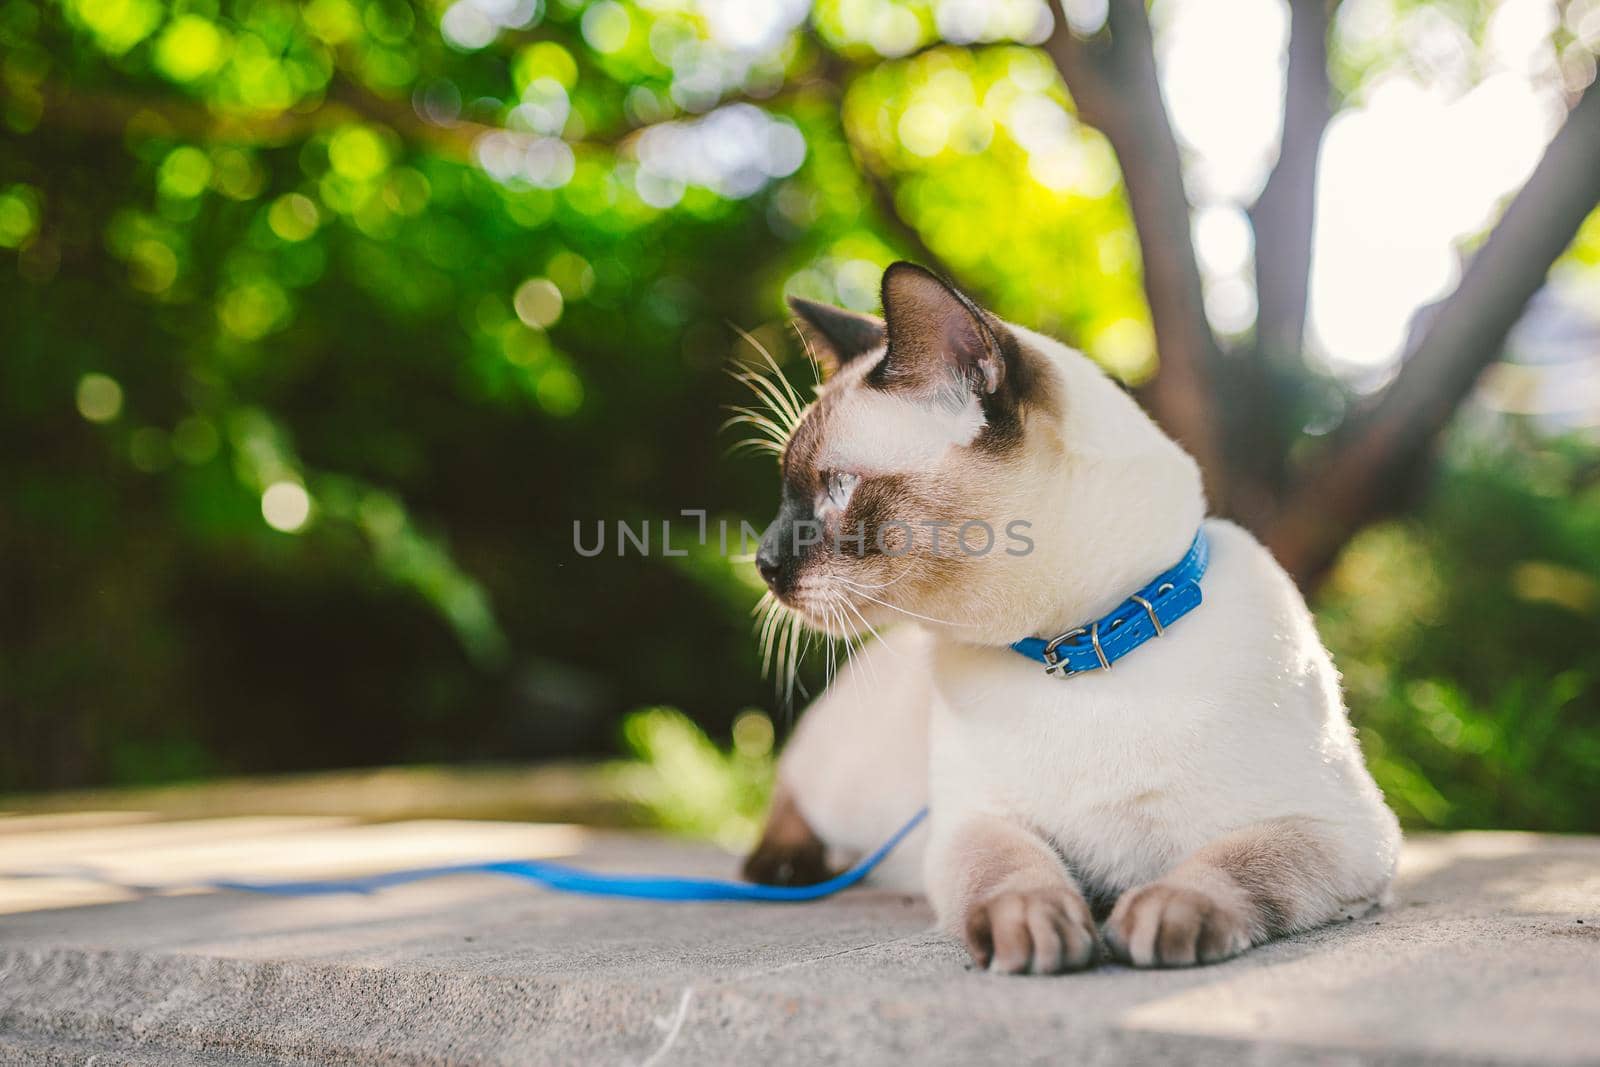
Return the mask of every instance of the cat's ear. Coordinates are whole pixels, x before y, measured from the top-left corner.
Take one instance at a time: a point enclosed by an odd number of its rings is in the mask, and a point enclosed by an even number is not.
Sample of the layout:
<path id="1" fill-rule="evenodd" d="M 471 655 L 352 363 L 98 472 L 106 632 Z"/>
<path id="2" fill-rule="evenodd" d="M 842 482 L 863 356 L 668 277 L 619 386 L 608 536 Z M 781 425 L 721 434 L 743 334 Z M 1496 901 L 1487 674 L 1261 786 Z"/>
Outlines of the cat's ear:
<path id="1" fill-rule="evenodd" d="M 957 289 L 927 269 L 905 261 L 893 263 L 883 276 L 882 297 L 888 336 L 888 354 L 882 367 L 889 380 L 910 382 L 917 388 L 940 388 L 954 379 L 967 381 L 975 390 L 994 395 L 1004 379 L 1005 363 L 1002 342 L 1006 327 Z"/>
<path id="2" fill-rule="evenodd" d="M 830 375 L 847 363 L 882 346 L 886 339 L 885 322 L 875 317 L 792 296 L 788 300 L 789 306 L 804 323 L 815 355 Z"/>

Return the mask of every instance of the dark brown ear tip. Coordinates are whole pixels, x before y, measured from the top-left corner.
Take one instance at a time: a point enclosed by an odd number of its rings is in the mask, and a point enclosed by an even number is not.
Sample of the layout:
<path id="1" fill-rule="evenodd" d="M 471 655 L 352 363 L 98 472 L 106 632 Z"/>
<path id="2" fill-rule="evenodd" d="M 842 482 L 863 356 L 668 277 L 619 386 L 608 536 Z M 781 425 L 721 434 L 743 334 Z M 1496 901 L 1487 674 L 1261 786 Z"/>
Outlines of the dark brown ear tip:
<path id="1" fill-rule="evenodd" d="M 809 338 L 818 360 L 835 368 L 883 345 L 885 326 L 881 320 L 873 316 L 796 296 L 788 296 L 787 304 L 804 325 L 801 329 L 802 335 Z"/>
<path id="2" fill-rule="evenodd" d="M 887 285 L 894 276 L 910 274 L 926 278 L 942 281 L 936 273 L 921 265 L 911 261 L 901 260 L 892 263 L 886 268 L 883 277 L 884 284 Z"/>

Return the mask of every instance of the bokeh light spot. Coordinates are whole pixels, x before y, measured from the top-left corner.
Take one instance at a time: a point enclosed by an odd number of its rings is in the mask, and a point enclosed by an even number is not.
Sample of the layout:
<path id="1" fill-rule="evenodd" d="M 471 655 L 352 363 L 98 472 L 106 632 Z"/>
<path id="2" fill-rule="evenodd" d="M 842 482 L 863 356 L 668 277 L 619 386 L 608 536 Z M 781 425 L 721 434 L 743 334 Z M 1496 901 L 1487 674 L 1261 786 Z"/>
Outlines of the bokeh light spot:
<path id="1" fill-rule="evenodd" d="M 259 194 L 266 179 L 265 173 L 251 154 L 241 149 L 232 147 L 223 147 L 212 150 L 211 159 L 214 169 L 214 183 L 217 189 L 230 198 L 237 200 L 250 200 Z"/>
<path id="2" fill-rule="evenodd" d="M 519 52 L 513 63 L 513 77 L 519 93 L 541 78 L 549 78 L 569 92 L 577 84 L 578 68 L 571 54 L 559 44 L 551 41 L 544 41 L 532 45 Z"/>
<path id="3" fill-rule="evenodd" d="M 806 156 L 805 138 L 793 125 L 745 102 L 721 107 L 696 120 L 658 123 L 643 130 L 634 147 L 640 168 L 635 185 L 651 206 L 669 206 L 677 200 L 672 194 L 678 186 L 699 186 L 730 198 L 749 197 L 775 178 L 787 177 L 800 167 Z"/>
<path id="4" fill-rule="evenodd" d="M 897 130 L 901 142 L 907 150 L 919 156 L 930 157 L 939 153 L 946 146 L 950 132 L 948 114 L 945 108 L 930 103 L 914 105 L 906 110 L 900 120 Z"/>
<path id="5" fill-rule="evenodd" d="M 539 329 L 546 329 L 560 319 L 563 308 L 563 299 L 561 291 L 556 284 L 547 278 L 530 278 L 515 291 L 514 306 L 517 315 L 525 325 Z"/>
<path id="6" fill-rule="evenodd" d="M 534 140 L 527 148 L 522 161 L 522 176 L 533 184 L 542 188 L 559 188 L 571 180 L 576 170 L 576 160 L 571 147 L 561 140 L 553 137 L 541 137 Z"/>
<path id="7" fill-rule="evenodd" d="M 28 242 L 36 231 L 40 215 L 40 205 L 38 193 L 30 186 L 20 184 L 9 187 L 0 195 L 0 247 L 17 248 Z"/>
<path id="8" fill-rule="evenodd" d="M 100 373 L 87 373 L 80 378 L 76 391 L 76 406 L 81 416 L 90 422 L 103 423 L 112 421 L 120 414 L 123 404 L 123 391 L 115 379 Z"/>
<path id="9" fill-rule="evenodd" d="M 833 280 L 839 303 L 848 308 L 861 311 L 874 311 L 879 302 L 880 282 L 883 272 L 882 265 L 869 260 L 853 259 L 837 264 Z"/>
<path id="10" fill-rule="evenodd" d="M 400 168 L 391 173 L 384 190 L 384 203 L 395 211 L 404 215 L 419 215 L 427 206 L 431 197 L 431 186 L 427 178 L 418 171 L 408 168 Z"/>
<path id="11" fill-rule="evenodd" d="M 163 293 L 176 281 L 179 271 L 179 261 L 172 249 L 162 241 L 154 239 L 144 239 L 136 242 L 130 250 L 129 259 L 130 281 L 134 287 L 149 293 Z"/>
<path id="12" fill-rule="evenodd" d="M 309 495 L 302 485 L 289 481 L 278 481 L 267 487 L 261 497 L 261 512 L 268 525 L 277 530 L 287 533 L 295 533 L 303 528 L 310 516 L 311 502 Z"/>
<path id="13" fill-rule="evenodd" d="M 215 71 L 226 58 L 226 42 L 223 35 L 211 21 L 197 15 L 187 14 L 174 19 L 163 32 L 156 45 L 155 61 L 158 68 L 175 80 L 185 82 L 195 81 Z"/>
<path id="14" fill-rule="evenodd" d="M 280 197 L 272 203 L 268 213 L 268 223 L 274 234 L 286 242 L 300 242 L 315 233 L 319 223 L 319 213 L 315 203 L 303 194 L 291 193 Z"/>
<path id="15" fill-rule="evenodd" d="M 213 171 L 212 163 L 205 153 L 193 146 L 182 146 L 169 153 L 163 161 L 158 175 L 158 185 L 163 195 L 178 199 L 186 199 L 198 196 L 209 184 Z"/>
<path id="16" fill-rule="evenodd" d="M 507 361 L 520 367 L 531 367 L 547 361 L 549 353 L 548 343 L 541 332 L 516 323 L 508 323 L 499 331 L 502 350 Z"/>
<path id="17" fill-rule="evenodd" d="M 466 0 L 461 0 L 448 8 L 440 19 L 440 32 L 450 44 L 463 51 L 473 51 L 481 49 L 493 42 L 498 33 L 498 27 L 493 19 L 477 5 Z"/>
<path id="18" fill-rule="evenodd" d="M 75 19 L 93 34 L 102 48 L 113 55 L 121 55 L 147 37 L 160 23 L 163 13 L 163 5 L 154 0 L 69 0 L 68 9 Z"/>
<path id="19" fill-rule="evenodd" d="M 1089 346 L 1091 355 L 1115 375 L 1124 380 L 1137 380 L 1147 373 L 1155 355 L 1154 340 L 1150 327 L 1145 323 L 1133 318 L 1122 318 L 1108 324 L 1092 338 Z"/>
<path id="20" fill-rule="evenodd" d="M 552 366 L 540 376 L 536 390 L 538 402 L 543 409 L 552 415 L 565 416 L 575 413 L 582 405 L 584 394 L 582 383 L 572 371 L 563 366 Z"/>
<path id="21" fill-rule="evenodd" d="M 631 21 L 625 8 L 612 0 L 603 0 L 584 11 L 581 27 L 585 41 L 599 53 L 608 54 L 617 52 L 626 46 L 631 28 Z"/>
<path id="22" fill-rule="evenodd" d="M 749 758 L 759 758 L 771 753 L 775 737 L 774 728 L 769 717 L 758 710 L 750 710 L 742 713 L 735 719 L 732 728 L 734 748 L 740 755 Z"/>
<path id="23" fill-rule="evenodd" d="M 523 103 L 514 108 L 507 119 L 508 126 L 519 131 L 553 135 L 559 134 L 567 123 L 571 110 L 570 100 L 566 89 L 553 78 L 541 77 L 531 82 L 523 91 Z"/>
<path id="24" fill-rule="evenodd" d="M 222 298 L 218 311 L 219 319 L 226 330 L 241 340 L 252 341 L 264 336 L 285 322 L 291 311 L 287 295 L 275 282 L 265 277 L 255 277 L 233 288 Z"/>
<path id="25" fill-rule="evenodd" d="M 357 8 L 347 0 L 312 0 L 302 10 L 301 16 L 313 33 L 322 40 L 330 44 L 338 44 L 355 35 L 361 28 L 361 17 Z"/>
<path id="26" fill-rule="evenodd" d="M 546 275 L 556 283 L 566 301 L 579 299 L 589 294 L 595 282 L 594 270 L 587 260 L 574 252 L 563 250 L 552 255 L 546 266 Z"/>
<path id="27" fill-rule="evenodd" d="M 383 140 L 372 130 L 365 127 L 352 125 L 340 129 L 333 137 L 329 145 L 329 162 L 337 173 L 356 181 L 367 181 L 386 171 L 389 161 L 389 151 Z"/>
<path id="28" fill-rule="evenodd" d="M 870 43 L 875 50 L 885 57 L 897 57 L 912 51 L 922 39 L 922 26 L 916 14 L 908 6 L 883 4 L 861 7 L 871 12 L 869 29 L 867 35 Z"/>

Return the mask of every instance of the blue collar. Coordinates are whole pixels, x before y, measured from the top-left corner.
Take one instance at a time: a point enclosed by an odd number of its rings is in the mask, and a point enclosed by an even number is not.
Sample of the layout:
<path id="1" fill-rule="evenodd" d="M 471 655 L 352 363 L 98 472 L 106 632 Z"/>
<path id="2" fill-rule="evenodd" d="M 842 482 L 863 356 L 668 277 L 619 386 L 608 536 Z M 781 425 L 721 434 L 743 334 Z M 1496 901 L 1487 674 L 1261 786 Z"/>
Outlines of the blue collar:
<path id="1" fill-rule="evenodd" d="M 1202 528 L 1181 562 L 1159 575 L 1107 615 L 1050 639 L 1030 637 L 1011 644 L 1015 651 L 1045 665 L 1046 672 L 1064 678 L 1084 672 L 1110 669 L 1113 663 L 1151 639 L 1162 635 L 1173 623 L 1200 605 L 1202 598 L 1200 583 L 1208 566 L 1208 543 Z"/>

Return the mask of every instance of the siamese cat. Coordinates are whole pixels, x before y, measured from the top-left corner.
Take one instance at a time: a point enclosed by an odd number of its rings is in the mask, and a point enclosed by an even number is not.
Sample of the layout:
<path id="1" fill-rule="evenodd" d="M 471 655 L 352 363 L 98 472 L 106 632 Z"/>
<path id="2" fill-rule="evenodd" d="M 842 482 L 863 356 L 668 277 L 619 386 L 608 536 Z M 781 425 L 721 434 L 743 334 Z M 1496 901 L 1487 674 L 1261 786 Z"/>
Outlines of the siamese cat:
<path id="1" fill-rule="evenodd" d="M 782 504 L 756 555 L 759 570 L 775 597 L 812 627 L 831 633 L 894 627 L 861 649 L 801 719 L 781 758 L 769 825 L 744 870 L 756 882 L 802 884 L 826 879 L 842 861 L 876 847 L 925 803 L 932 815 L 874 877 L 927 892 L 943 928 L 963 942 L 976 965 L 998 972 L 1046 974 L 1088 967 L 1104 954 L 1141 968 L 1205 964 L 1383 903 L 1396 866 L 1400 830 L 1365 766 L 1343 705 L 1338 676 L 1297 588 L 1259 542 L 1234 523 L 1207 517 L 1198 466 L 1086 357 L 1051 339 L 999 320 L 935 275 L 910 263 L 894 263 L 882 278 L 882 320 L 798 299 L 791 303 L 829 374 L 782 447 Z M 1183 558 L 1200 530 L 1210 549 L 1200 605 L 1106 669 L 1054 673 L 1009 646 L 1023 638 L 1053 638 L 1105 616 Z M 975 520 L 992 531 L 1025 530 L 1030 550 L 968 551 L 954 531 Z"/>

